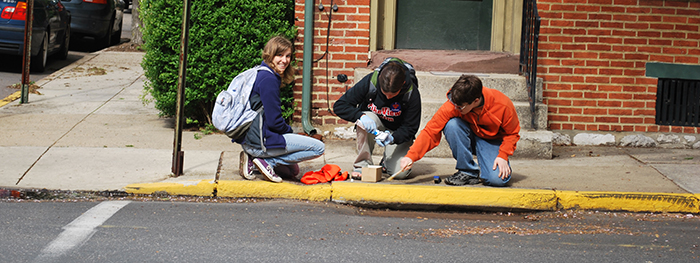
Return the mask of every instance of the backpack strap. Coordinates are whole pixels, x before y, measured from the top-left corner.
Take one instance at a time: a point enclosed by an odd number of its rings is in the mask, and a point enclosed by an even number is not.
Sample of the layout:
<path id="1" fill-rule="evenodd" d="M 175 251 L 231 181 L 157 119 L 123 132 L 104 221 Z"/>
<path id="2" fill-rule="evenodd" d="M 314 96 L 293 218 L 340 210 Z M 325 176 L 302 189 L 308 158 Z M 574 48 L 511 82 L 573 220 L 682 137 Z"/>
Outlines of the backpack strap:
<path id="1" fill-rule="evenodd" d="M 370 79 L 370 84 L 368 93 L 366 97 L 366 101 L 373 101 L 376 96 L 377 92 L 378 77 L 383 66 L 392 61 L 398 62 L 404 66 L 406 73 L 409 77 L 408 89 L 406 93 L 405 92 L 402 99 L 402 103 L 407 103 L 411 96 L 413 89 L 417 87 L 417 79 L 415 75 L 415 70 L 411 64 L 402 60 L 398 58 L 392 57 L 388 57 L 374 70 Z"/>
<path id="2" fill-rule="evenodd" d="M 258 124 L 259 122 L 259 127 L 260 145 L 263 152 L 267 152 L 265 145 L 263 133 L 263 118 L 264 106 L 261 104 L 259 108 L 255 111 L 259 119 Z M 269 72 L 275 74 L 267 67 L 265 67 L 261 65 L 257 65 L 259 66 L 256 66 L 257 71 L 263 70 L 267 70 Z"/>
<path id="3" fill-rule="evenodd" d="M 264 141 L 263 130 L 263 114 L 264 108 L 262 105 L 256 112 L 259 119 L 259 132 L 261 148 L 263 152 L 267 152 L 266 149 Z"/>

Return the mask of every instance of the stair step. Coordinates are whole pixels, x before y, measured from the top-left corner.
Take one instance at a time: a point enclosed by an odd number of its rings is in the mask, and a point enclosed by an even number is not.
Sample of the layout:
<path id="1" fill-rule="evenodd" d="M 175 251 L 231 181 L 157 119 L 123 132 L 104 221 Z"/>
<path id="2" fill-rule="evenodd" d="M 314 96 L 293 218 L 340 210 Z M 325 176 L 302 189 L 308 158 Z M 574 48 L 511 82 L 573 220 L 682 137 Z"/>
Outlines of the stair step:
<path id="1" fill-rule="evenodd" d="M 416 75 L 423 100 L 436 99 L 443 100 L 449 90 L 461 75 L 460 73 L 448 72 L 427 72 L 417 71 Z M 511 74 L 475 74 L 481 79 L 484 86 L 501 91 L 513 101 L 529 101 L 526 79 L 522 76 Z M 361 68 L 355 70 L 355 79 L 359 81 L 363 77 L 371 72 L 369 69 Z M 536 92 L 536 103 L 542 103 L 542 87 L 541 81 L 537 83 Z"/>
<path id="2" fill-rule="evenodd" d="M 535 121 L 535 127 L 532 127 L 530 107 L 526 82 L 524 77 L 512 74 L 476 74 L 482 81 L 484 86 L 501 91 L 513 101 L 521 126 L 521 137 L 513 156 L 523 158 L 552 159 L 552 132 L 547 130 L 547 105 L 542 103 L 542 83 L 539 79 L 536 86 Z M 422 105 L 420 132 L 446 99 L 446 94 L 462 73 L 448 72 L 429 72 L 417 71 L 416 75 L 418 79 Z M 426 157 L 440 157 L 447 158 L 452 156 L 449 146 L 443 137 L 440 145 L 426 154 Z M 359 68 L 354 71 L 355 79 L 358 81 L 363 77 L 371 72 L 371 69 Z"/>
<path id="3" fill-rule="evenodd" d="M 547 125 L 547 105 L 539 103 L 534 106 L 536 106 L 535 117 L 535 127 L 532 127 L 530 105 L 526 102 L 514 102 L 519 121 L 520 121 L 521 129 L 546 129 Z M 434 100 L 429 100 L 427 101 L 422 99 L 422 105 L 421 128 L 429 121 L 445 101 L 445 98 L 440 101 Z"/>
<path id="4" fill-rule="evenodd" d="M 544 130 L 521 130 L 520 135 L 521 137 L 517 144 L 513 157 L 515 158 L 528 159 L 552 159 L 552 145 L 551 141 L 553 136 L 553 132 Z M 435 148 L 427 153 L 426 153 L 425 157 L 445 158 L 451 158 L 452 154 L 449 145 L 443 136 L 439 145 Z"/>

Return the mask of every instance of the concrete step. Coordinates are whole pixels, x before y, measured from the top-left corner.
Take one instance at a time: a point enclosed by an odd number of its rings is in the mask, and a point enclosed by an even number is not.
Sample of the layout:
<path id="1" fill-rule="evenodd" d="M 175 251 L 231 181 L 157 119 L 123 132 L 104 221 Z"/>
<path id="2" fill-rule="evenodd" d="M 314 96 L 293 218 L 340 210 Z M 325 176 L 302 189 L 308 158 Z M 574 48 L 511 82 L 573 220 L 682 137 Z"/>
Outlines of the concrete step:
<path id="1" fill-rule="evenodd" d="M 519 75 L 507 74 L 478 74 L 485 86 L 501 91 L 509 97 L 513 102 L 517 112 L 521 127 L 521 138 L 516 147 L 515 157 L 546 159 L 552 158 L 552 146 L 551 141 L 553 132 L 545 130 L 547 126 L 547 105 L 542 103 L 542 88 L 541 80 L 538 81 L 535 117 L 535 127 L 532 126 L 530 106 L 525 78 Z M 419 133 L 446 99 L 446 94 L 461 74 L 452 72 L 420 72 L 415 73 L 419 82 L 422 104 L 422 112 Z M 427 153 L 425 157 L 441 157 L 446 158 L 452 156 L 449 146 L 443 137 L 439 146 Z M 355 79 L 360 79 L 372 71 L 368 69 L 361 68 L 355 70 Z"/>
<path id="2" fill-rule="evenodd" d="M 444 100 L 446 94 L 462 73 L 450 72 L 425 72 L 419 71 L 415 73 L 419 83 L 422 99 L 427 100 L 433 99 Z M 513 101 L 529 101 L 526 80 L 524 77 L 512 74 L 475 74 L 481 79 L 484 86 L 501 91 Z M 357 81 L 372 71 L 365 68 L 357 68 L 354 74 Z M 540 79 L 536 86 L 536 103 L 542 103 L 542 83 Z"/>
<path id="3" fill-rule="evenodd" d="M 517 144 L 514 156 L 515 158 L 530 159 L 552 159 L 552 140 L 553 132 L 544 130 L 521 130 L 520 135 L 521 137 Z M 449 145 L 443 135 L 440 145 L 427 153 L 426 153 L 425 157 L 445 158 L 451 158 L 452 154 Z"/>
<path id="4" fill-rule="evenodd" d="M 530 119 L 531 112 L 529 103 L 523 102 L 514 102 L 520 123 L 521 127 L 521 138 L 518 144 L 514 155 L 529 158 L 543 158 L 547 159 L 551 158 L 552 144 L 551 143 L 553 132 L 545 130 L 547 124 L 546 119 L 547 109 L 546 105 L 541 104 L 537 104 L 536 119 L 536 124 L 537 129 L 533 129 Z M 444 100 L 440 102 L 434 101 L 422 101 L 422 110 L 421 123 L 419 132 L 422 130 L 438 109 L 444 102 Z M 451 152 L 446 140 L 442 138 L 440 145 L 427 154 L 428 157 L 451 157 Z"/>
<path id="5" fill-rule="evenodd" d="M 501 91 L 513 101 L 521 124 L 521 129 L 543 129 L 547 127 L 547 105 L 542 103 L 542 90 L 541 79 L 538 83 L 536 104 L 535 105 L 535 127 L 532 126 L 532 113 L 530 109 L 526 82 L 524 77 L 512 74 L 477 74 L 482 80 L 485 86 Z M 418 79 L 422 103 L 422 118 L 421 123 L 424 124 L 432 117 L 437 110 L 446 100 L 446 94 L 461 74 L 452 72 L 422 72 L 418 71 L 416 75 Z M 372 71 L 362 68 L 355 70 L 355 78 L 359 79 Z"/>
<path id="6" fill-rule="evenodd" d="M 535 127 L 532 126 L 531 118 L 532 114 L 529 103 L 515 101 L 514 104 L 520 123 L 522 129 L 545 129 L 547 126 L 547 105 L 539 103 L 534 106 L 536 106 L 535 117 Z M 435 100 L 428 100 L 422 99 L 422 105 L 421 128 L 429 121 L 438 109 L 442 106 L 445 101 L 445 98 L 439 101 Z"/>

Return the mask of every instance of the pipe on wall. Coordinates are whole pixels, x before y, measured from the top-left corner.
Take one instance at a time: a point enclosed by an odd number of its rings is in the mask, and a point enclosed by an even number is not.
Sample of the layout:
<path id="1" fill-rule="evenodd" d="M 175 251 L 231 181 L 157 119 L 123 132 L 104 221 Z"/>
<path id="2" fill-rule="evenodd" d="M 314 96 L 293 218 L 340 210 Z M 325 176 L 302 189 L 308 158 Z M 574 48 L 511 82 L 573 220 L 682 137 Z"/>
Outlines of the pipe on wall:
<path id="1" fill-rule="evenodd" d="M 313 33 L 314 31 L 313 26 L 314 0 L 305 0 L 304 31 L 303 63 L 302 78 L 302 104 L 301 119 L 304 132 L 310 135 L 313 135 L 317 133 L 316 129 L 312 125 L 310 120 L 311 100 L 311 94 L 312 88 L 311 83 L 313 63 Z"/>

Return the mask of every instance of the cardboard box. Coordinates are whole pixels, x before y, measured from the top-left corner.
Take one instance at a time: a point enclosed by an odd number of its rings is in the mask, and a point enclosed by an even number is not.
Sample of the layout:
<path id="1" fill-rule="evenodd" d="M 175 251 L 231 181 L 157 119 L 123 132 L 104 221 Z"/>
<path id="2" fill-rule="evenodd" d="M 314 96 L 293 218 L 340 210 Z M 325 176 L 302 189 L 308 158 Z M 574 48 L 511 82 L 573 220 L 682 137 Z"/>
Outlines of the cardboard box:
<path id="1" fill-rule="evenodd" d="M 382 178 L 382 167 L 378 165 L 369 165 L 371 166 L 363 167 L 362 170 L 362 177 L 361 181 L 364 182 L 377 182 L 381 180 Z"/>

